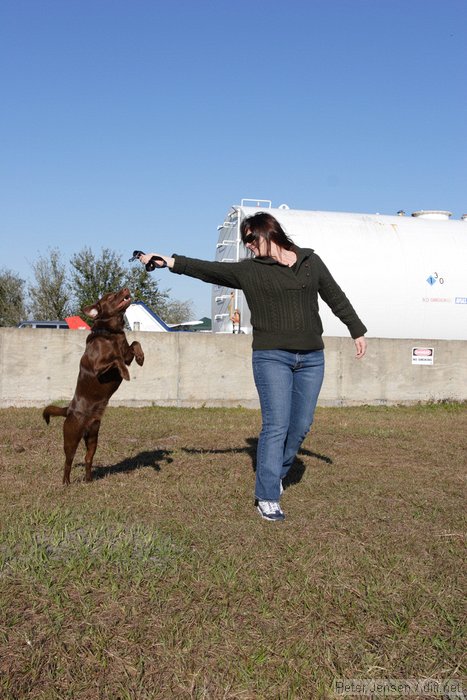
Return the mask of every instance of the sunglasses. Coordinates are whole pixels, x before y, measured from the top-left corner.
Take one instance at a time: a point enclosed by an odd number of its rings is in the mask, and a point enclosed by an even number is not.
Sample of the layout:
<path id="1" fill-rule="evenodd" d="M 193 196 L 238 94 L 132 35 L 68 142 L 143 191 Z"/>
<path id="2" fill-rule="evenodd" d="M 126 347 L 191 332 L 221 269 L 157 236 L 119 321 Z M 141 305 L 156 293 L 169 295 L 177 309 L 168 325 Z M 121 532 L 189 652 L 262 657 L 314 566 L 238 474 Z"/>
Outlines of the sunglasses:
<path id="1" fill-rule="evenodd" d="M 251 232 L 246 235 L 245 236 L 243 240 L 244 244 L 250 244 L 256 241 L 256 236 L 252 233 Z"/>

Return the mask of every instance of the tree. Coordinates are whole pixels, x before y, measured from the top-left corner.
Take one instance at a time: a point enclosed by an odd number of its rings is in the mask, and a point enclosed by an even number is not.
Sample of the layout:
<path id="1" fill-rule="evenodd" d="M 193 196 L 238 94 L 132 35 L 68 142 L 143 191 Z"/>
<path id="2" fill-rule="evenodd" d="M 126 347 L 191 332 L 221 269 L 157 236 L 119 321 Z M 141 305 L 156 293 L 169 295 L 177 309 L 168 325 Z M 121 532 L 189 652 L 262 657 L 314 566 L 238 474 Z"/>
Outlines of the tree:
<path id="1" fill-rule="evenodd" d="M 191 301 L 170 300 L 167 305 L 166 314 L 163 320 L 167 323 L 174 324 L 182 323 L 186 321 L 193 320 L 194 316 L 193 307 Z"/>
<path id="2" fill-rule="evenodd" d="M 174 324 L 193 319 L 193 315 L 192 302 L 175 300 L 170 298 L 170 289 L 160 290 L 157 278 L 154 273 L 149 273 L 140 265 L 130 269 L 128 273 L 127 284 L 135 301 L 142 301 L 146 304 L 162 318 L 167 323 Z"/>
<path id="3" fill-rule="evenodd" d="M 71 295 L 66 270 L 63 265 L 58 249 L 49 249 L 48 255 L 40 258 L 32 265 L 36 284 L 29 285 L 29 292 L 30 302 L 29 309 L 33 317 L 38 320 L 55 319 L 62 319 L 71 314 Z"/>
<path id="4" fill-rule="evenodd" d="M 169 323 L 177 323 L 188 320 L 193 317 L 192 305 L 190 301 L 183 302 L 170 299 L 170 290 L 160 290 L 157 274 L 147 272 L 140 263 L 129 268 L 124 266 L 119 255 L 109 249 L 102 249 L 101 256 L 98 260 L 89 248 L 85 248 L 71 258 L 71 264 L 74 269 L 72 276 L 73 293 L 76 299 L 78 309 L 93 303 L 106 293 L 120 289 L 125 286 L 129 288 L 134 301 L 143 301 L 165 321 Z"/>
<path id="5" fill-rule="evenodd" d="M 22 320 L 24 320 L 26 313 L 24 286 L 25 282 L 15 273 L 4 268 L 0 272 L 0 326 L 15 326 Z"/>
<path id="6" fill-rule="evenodd" d="M 148 273 L 141 264 L 128 269 L 125 284 L 129 287 L 134 301 L 142 301 L 165 320 L 168 305 L 170 300 L 169 295 L 169 290 L 160 290 L 157 277 L 154 273 Z"/>
<path id="7" fill-rule="evenodd" d="M 93 304 L 105 294 L 112 291 L 116 291 L 124 287 L 127 276 L 127 272 L 122 264 L 121 257 L 116 253 L 107 248 L 102 249 L 100 258 L 96 258 L 94 254 L 90 248 L 86 247 L 79 252 L 73 255 L 70 262 L 73 269 L 72 276 L 72 286 L 78 311 L 85 306 Z"/>

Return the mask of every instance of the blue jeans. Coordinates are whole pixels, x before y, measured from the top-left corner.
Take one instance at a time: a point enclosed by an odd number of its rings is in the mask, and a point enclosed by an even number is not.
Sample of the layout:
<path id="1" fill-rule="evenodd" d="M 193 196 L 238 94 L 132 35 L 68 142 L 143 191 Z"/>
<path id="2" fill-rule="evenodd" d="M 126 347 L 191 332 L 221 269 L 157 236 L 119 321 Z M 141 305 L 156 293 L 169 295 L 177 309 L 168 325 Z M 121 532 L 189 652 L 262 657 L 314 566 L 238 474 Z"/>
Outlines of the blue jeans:
<path id="1" fill-rule="evenodd" d="M 262 427 L 258 443 L 257 454 L 255 496 L 258 500 L 279 501 L 280 495 L 280 480 L 284 478 L 289 470 L 302 443 L 312 424 L 315 410 L 324 375 L 324 354 L 323 350 L 298 352 L 282 350 L 253 350 L 253 374 L 260 401 L 262 417 Z"/>

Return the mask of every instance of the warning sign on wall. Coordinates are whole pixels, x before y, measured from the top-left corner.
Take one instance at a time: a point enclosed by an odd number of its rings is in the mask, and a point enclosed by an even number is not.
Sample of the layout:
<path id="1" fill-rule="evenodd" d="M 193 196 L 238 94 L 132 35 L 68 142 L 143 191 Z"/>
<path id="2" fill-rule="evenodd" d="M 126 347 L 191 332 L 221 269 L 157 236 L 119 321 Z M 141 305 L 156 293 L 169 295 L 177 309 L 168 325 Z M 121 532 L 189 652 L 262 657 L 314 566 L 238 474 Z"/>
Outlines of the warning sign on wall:
<path id="1" fill-rule="evenodd" d="M 420 347 L 413 347 L 412 350 L 412 364 L 433 365 L 434 363 L 434 348 Z"/>

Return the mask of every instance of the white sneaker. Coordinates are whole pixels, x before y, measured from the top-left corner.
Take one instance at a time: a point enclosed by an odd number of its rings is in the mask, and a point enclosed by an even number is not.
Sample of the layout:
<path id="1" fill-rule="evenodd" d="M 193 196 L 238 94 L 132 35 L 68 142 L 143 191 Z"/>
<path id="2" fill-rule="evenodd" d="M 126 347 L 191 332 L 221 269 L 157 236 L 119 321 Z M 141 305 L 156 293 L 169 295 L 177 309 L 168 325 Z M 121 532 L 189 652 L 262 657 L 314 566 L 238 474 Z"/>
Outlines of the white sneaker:
<path id="1" fill-rule="evenodd" d="M 281 521 L 285 519 L 285 516 L 278 502 L 270 501 L 265 501 L 259 500 L 257 503 L 257 509 L 260 514 L 262 518 L 271 521 Z"/>

